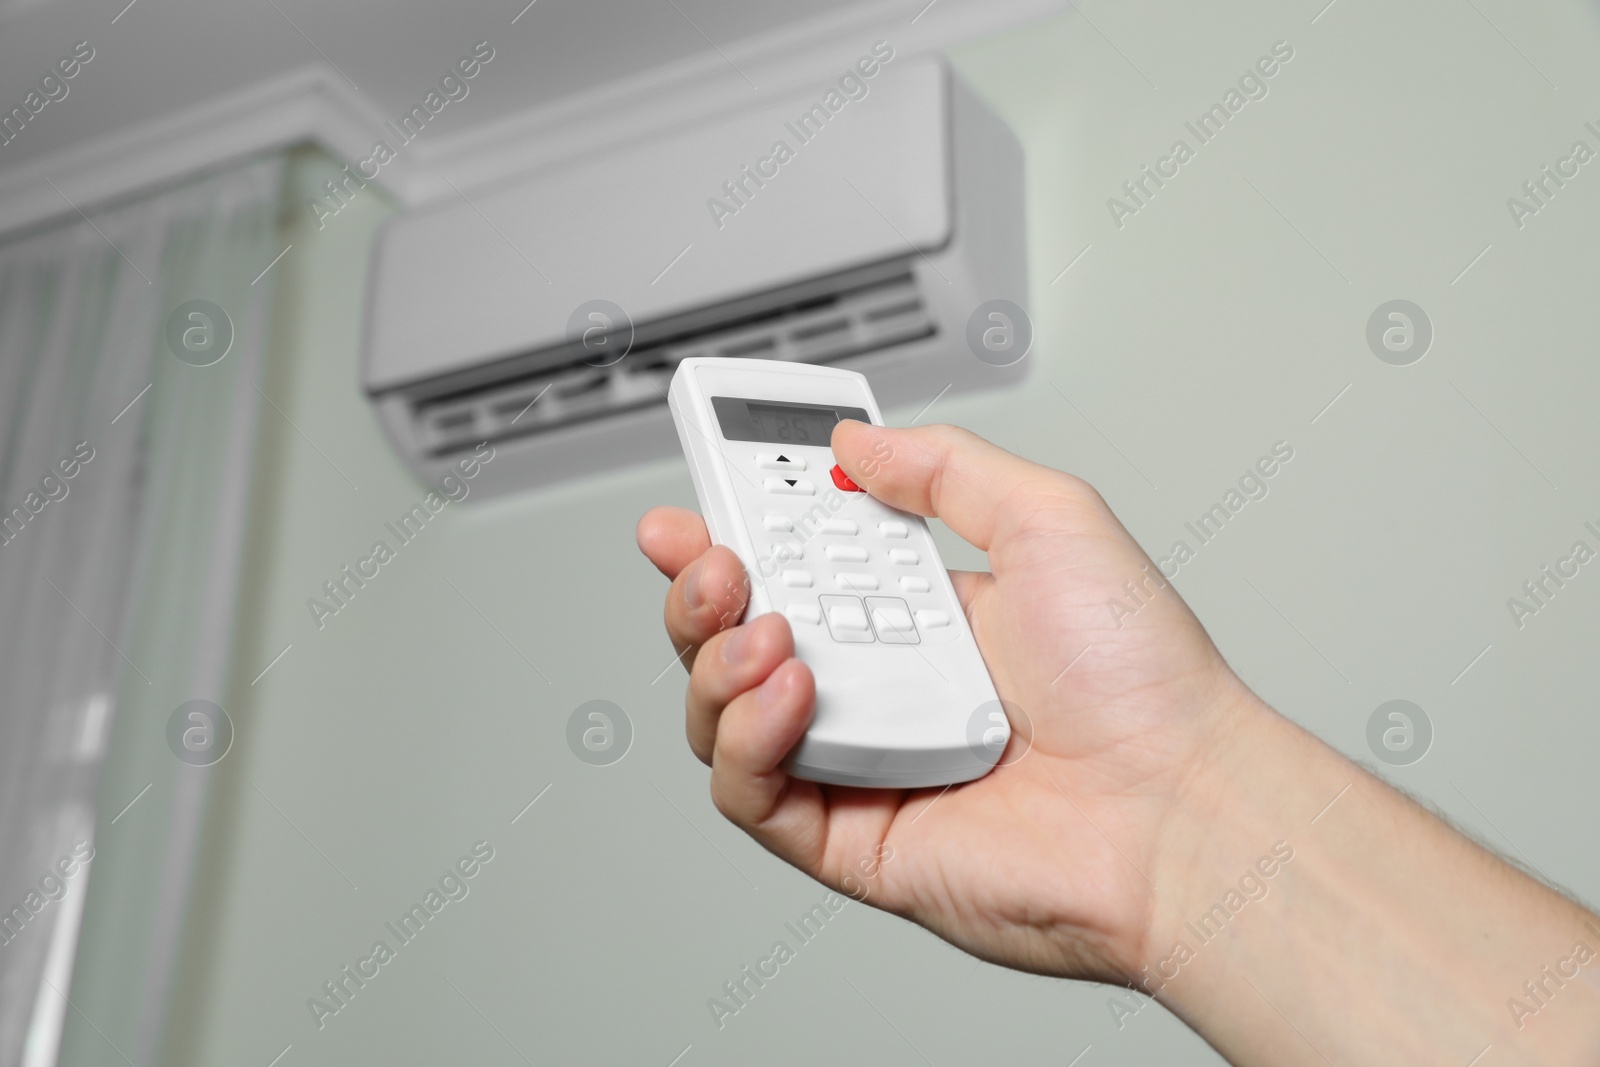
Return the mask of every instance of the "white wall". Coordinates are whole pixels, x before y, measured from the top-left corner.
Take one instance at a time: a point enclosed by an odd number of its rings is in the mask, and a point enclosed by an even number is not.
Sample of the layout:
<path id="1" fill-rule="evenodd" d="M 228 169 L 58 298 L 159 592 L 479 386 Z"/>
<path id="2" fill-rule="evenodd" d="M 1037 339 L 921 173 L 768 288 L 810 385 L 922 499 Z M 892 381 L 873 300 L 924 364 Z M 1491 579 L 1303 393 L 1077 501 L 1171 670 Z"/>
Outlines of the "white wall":
<path id="1" fill-rule="evenodd" d="M 1390 776 L 1501 848 L 1590 899 L 1600 897 L 1600 860 L 1575 839 L 1582 813 L 1596 810 L 1598 576 L 1587 571 L 1519 632 L 1504 601 L 1600 518 L 1592 326 L 1594 226 L 1600 221 L 1600 173 L 1583 173 L 1519 232 L 1504 200 L 1596 123 L 1595 17 L 1578 3 L 1383 6 L 1342 0 L 1333 6 L 1248 4 L 1228 9 L 1089 7 L 1095 30 L 1078 14 L 962 51 L 957 64 L 1016 127 L 1028 150 L 1036 365 L 1023 390 L 940 401 L 931 413 L 1094 481 L 1145 545 L 1159 554 L 1274 441 L 1290 441 L 1296 458 L 1177 579 L 1233 664 L 1276 706 L 1354 756 L 1369 758 L 1364 725 L 1377 704 L 1402 696 L 1424 707 L 1438 735 L 1427 758 Z M 693 504 L 679 456 L 557 491 L 447 510 L 320 632 L 304 603 L 423 494 L 395 462 L 356 388 L 354 365 L 367 241 L 386 209 L 374 195 L 317 233 L 293 213 L 284 262 L 268 415 L 233 705 L 240 736 L 220 770 L 216 817 L 175 1008 L 172 1063 L 267 1063 L 290 1044 L 282 1065 L 519 1061 L 589 1063 L 701 1064 L 994 1062 L 1093 1063 L 1213 1063 L 1216 1056 L 1155 1007 L 1117 1029 L 1104 990 L 1022 976 L 975 962 L 902 921 L 852 905 L 721 1032 L 704 1003 L 824 894 L 721 821 L 681 734 L 682 670 L 658 626 L 663 583 L 633 549 L 633 520 L 651 503 Z M 318 1031 L 305 1003 L 479 838 L 497 854 L 422 936 Z M 1269 89 L 1119 230 L 1104 203 L 1279 39 L 1296 50 Z M 1438 332 L 1428 357 L 1405 369 L 1380 363 L 1363 340 L 1368 314 L 1394 296 L 1422 304 Z M 621 704 L 637 730 L 631 754 L 608 769 L 580 764 L 563 740 L 569 712 L 592 697 Z M 255 686 L 247 683 L 287 644 L 293 647 Z M 947 543 L 952 566 L 981 562 Z"/>

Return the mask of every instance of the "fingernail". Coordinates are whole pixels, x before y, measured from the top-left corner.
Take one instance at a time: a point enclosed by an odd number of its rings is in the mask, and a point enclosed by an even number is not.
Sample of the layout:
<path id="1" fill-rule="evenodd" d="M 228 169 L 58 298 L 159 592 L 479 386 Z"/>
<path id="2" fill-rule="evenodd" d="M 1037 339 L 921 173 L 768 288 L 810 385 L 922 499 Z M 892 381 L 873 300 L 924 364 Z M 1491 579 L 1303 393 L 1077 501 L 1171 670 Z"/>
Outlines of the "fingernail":
<path id="1" fill-rule="evenodd" d="M 688 569 L 684 576 L 683 593 L 685 604 L 692 611 L 698 609 L 704 601 L 704 595 L 701 586 L 701 578 L 704 565 L 702 560 L 696 560 Z"/>
<path id="2" fill-rule="evenodd" d="M 780 664 L 780 669 L 775 670 L 763 683 L 757 690 L 757 696 L 758 704 L 762 710 L 770 712 L 776 708 L 783 699 L 788 688 L 787 677 L 788 672 L 782 671 Z"/>
<path id="3" fill-rule="evenodd" d="M 722 654 L 724 661 L 732 665 L 740 665 L 748 655 L 751 642 L 751 625 L 741 625 L 732 629 L 723 645 Z"/>

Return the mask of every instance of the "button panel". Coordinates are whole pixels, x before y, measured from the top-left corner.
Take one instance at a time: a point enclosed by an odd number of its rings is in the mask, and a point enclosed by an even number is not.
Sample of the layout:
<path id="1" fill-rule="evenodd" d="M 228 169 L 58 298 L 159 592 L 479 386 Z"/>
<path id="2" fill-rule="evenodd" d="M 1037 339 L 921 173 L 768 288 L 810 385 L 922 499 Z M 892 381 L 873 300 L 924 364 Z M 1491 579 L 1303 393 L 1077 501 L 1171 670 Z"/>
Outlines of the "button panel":
<path id="1" fill-rule="evenodd" d="M 829 448 L 814 445 L 753 447 L 730 441 L 726 450 L 736 492 L 756 554 L 752 579 L 764 583 L 771 607 L 787 616 L 802 647 L 814 641 L 913 645 L 946 643 L 962 636 L 956 605 L 940 572 L 937 552 L 924 523 L 832 478 L 837 466 Z M 830 477 L 818 482 L 804 475 L 827 470 Z"/>

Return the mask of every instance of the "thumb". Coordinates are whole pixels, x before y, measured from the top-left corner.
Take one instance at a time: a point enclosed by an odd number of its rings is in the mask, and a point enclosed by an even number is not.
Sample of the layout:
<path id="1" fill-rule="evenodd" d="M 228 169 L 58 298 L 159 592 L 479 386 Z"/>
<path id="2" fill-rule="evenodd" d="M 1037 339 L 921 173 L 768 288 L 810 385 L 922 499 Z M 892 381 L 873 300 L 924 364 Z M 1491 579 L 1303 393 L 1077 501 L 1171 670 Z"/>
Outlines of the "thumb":
<path id="1" fill-rule="evenodd" d="M 874 497 L 898 509 L 941 519 L 957 534 L 985 552 L 997 551 L 1024 529 L 1056 528 L 1061 532 L 1079 532 L 1102 525 L 1109 512 L 1095 491 L 1080 479 L 1021 458 L 965 430 L 943 424 L 902 430 L 844 419 L 835 426 L 830 444 L 844 473 Z"/>

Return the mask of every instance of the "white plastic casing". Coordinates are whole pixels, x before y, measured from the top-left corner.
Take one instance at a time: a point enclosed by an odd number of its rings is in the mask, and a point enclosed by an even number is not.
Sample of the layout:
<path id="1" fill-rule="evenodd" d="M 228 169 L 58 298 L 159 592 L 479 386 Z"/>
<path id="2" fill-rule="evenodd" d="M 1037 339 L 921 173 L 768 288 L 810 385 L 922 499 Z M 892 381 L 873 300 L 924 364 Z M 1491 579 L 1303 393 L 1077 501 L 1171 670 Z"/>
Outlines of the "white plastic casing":
<path id="1" fill-rule="evenodd" d="M 838 488 L 830 475 L 836 461 L 827 443 L 768 443 L 727 439 L 712 403 L 714 397 L 863 409 L 875 425 L 884 422 L 864 375 L 839 369 L 776 361 L 733 358 L 691 358 L 679 365 L 670 387 L 670 408 L 712 542 L 734 550 L 752 581 L 746 620 L 777 610 L 789 616 L 797 654 L 816 678 L 814 721 L 789 759 L 789 772 L 803 779 L 847 785 L 902 788 L 944 785 L 979 778 L 993 768 L 1010 735 L 993 685 L 926 524 L 920 517 L 893 509 L 867 494 Z M 833 625 L 854 616 L 847 598 L 859 598 L 868 622 L 866 633 Z M 762 468 L 781 456 L 790 461 L 789 469 Z M 875 582 L 877 589 L 840 586 Z"/>

